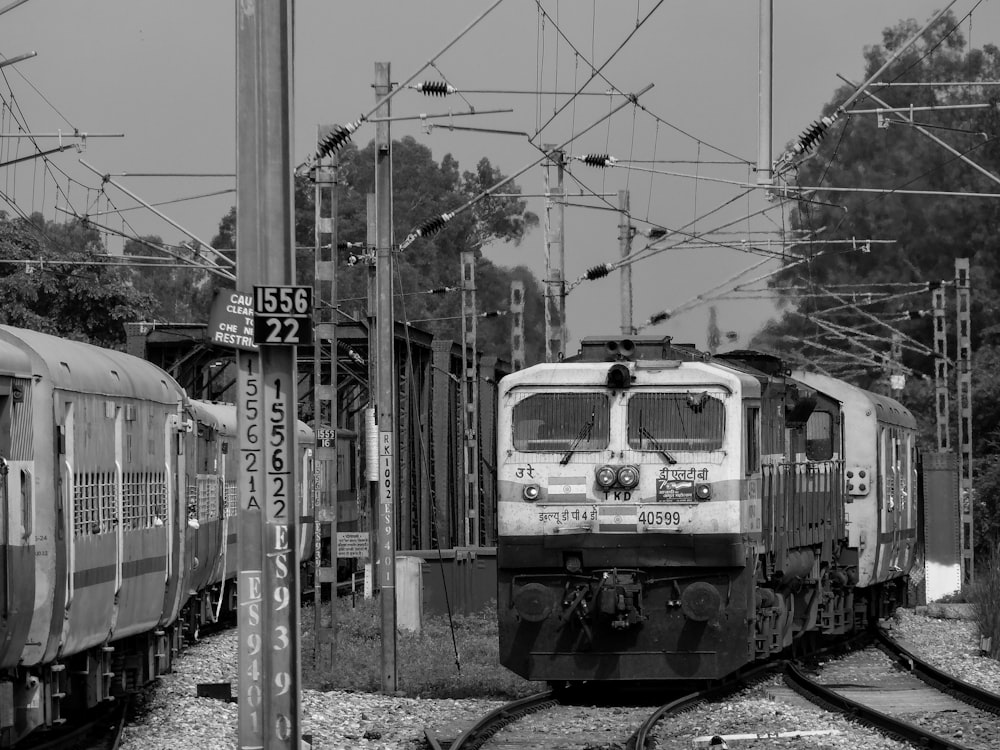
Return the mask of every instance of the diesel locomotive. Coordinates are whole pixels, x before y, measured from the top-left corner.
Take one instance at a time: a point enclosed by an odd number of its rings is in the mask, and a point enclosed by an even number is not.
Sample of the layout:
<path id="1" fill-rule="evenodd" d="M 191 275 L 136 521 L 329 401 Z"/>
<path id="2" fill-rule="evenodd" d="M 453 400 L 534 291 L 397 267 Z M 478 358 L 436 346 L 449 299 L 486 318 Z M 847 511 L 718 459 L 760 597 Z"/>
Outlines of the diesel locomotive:
<path id="1" fill-rule="evenodd" d="M 719 679 L 809 639 L 848 633 L 892 612 L 907 596 L 908 574 L 918 552 L 918 461 L 915 417 L 897 401 L 827 376 L 787 370 L 778 358 L 747 350 L 712 357 L 663 337 L 586 337 L 577 357 L 515 371 L 500 382 L 497 448 L 498 502 L 498 619 L 501 663 L 521 676 L 558 685 L 603 681 L 693 682 Z"/>
<path id="2" fill-rule="evenodd" d="M 32 331 L 0 325 L 0 669 L 0 747 L 11 746 L 35 730 L 62 724 L 67 716 L 133 691 L 171 668 L 173 658 L 186 640 L 197 638 L 199 627 L 235 610 L 237 522 L 237 440 L 235 406 L 191 400 L 169 374 L 137 357 Z M 303 480 L 312 479 L 312 431 L 299 422 L 296 451 Z M 311 494 L 305 480 L 297 494 L 301 515 L 307 515 Z M 305 540 L 300 554 L 307 557 L 311 548 Z"/>

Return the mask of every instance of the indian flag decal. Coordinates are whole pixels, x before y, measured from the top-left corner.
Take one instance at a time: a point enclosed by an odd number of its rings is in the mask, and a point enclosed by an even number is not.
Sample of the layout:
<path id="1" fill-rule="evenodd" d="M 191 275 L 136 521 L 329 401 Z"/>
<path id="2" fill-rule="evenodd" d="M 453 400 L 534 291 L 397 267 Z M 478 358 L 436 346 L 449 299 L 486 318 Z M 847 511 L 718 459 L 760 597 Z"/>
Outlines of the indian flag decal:
<path id="1" fill-rule="evenodd" d="M 637 526 L 638 506 L 634 505 L 602 505 L 598 507 L 598 521 L 600 531 L 621 532 L 634 532 L 638 530 Z"/>
<path id="2" fill-rule="evenodd" d="M 547 500 L 551 503 L 573 503 L 587 500 L 586 488 L 587 480 L 585 476 L 573 476 L 571 477 L 549 477 L 547 489 Z"/>

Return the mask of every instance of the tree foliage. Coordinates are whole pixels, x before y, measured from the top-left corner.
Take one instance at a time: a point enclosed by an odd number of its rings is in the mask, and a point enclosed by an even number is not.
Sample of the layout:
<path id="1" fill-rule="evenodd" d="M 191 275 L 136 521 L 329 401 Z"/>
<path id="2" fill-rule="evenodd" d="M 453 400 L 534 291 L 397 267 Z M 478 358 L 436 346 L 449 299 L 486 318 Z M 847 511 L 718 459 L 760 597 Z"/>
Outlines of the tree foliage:
<path id="1" fill-rule="evenodd" d="M 152 296 L 154 303 L 151 313 L 151 320 L 164 323 L 205 323 L 211 304 L 215 289 L 229 282 L 198 267 L 202 261 L 194 254 L 205 251 L 180 248 L 169 254 L 161 249 L 164 243 L 158 236 L 148 236 L 127 241 L 124 248 L 124 255 L 164 259 L 162 264 L 134 265 L 130 272 L 130 277 L 136 289 Z"/>
<path id="2" fill-rule="evenodd" d="M 790 236 L 807 239 L 788 258 L 786 269 L 772 280 L 774 288 L 800 290 L 784 294 L 785 314 L 759 334 L 754 345 L 779 352 L 795 363 L 805 362 L 875 390 L 889 392 L 891 337 L 898 334 L 907 381 L 902 400 L 913 409 L 924 428 L 924 448 L 934 450 L 934 369 L 931 288 L 945 282 L 948 301 L 949 357 L 955 358 L 954 260 L 967 256 L 972 266 L 973 432 L 978 498 L 976 539 L 996 544 L 1000 537 L 1000 416 L 996 403 L 1000 390 L 1000 206 L 995 198 L 905 194 L 903 190 L 979 193 L 1000 193 L 998 181 L 966 163 L 954 151 L 996 176 L 1000 176 L 1000 121 L 994 87 L 968 86 L 873 86 L 837 118 L 815 153 L 797 162 L 788 177 L 790 185 L 822 188 L 804 193 L 791 214 Z M 884 82 L 1000 81 L 1000 52 L 993 44 L 970 50 L 954 16 L 948 12 L 878 78 Z M 865 48 L 866 81 L 921 28 L 912 18 L 884 31 L 882 43 Z M 988 104 L 987 108 L 915 111 L 911 117 L 925 131 L 952 146 L 953 153 L 895 115 L 851 115 L 849 110 L 884 106 L 875 97 L 892 107 Z M 822 114 L 833 117 L 856 88 L 845 84 L 835 92 Z M 884 193 L 837 191 L 838 187 L 882 188 Z M 865 244 L 868 239 L 893 239 L 893 244 Z M 823 244 L 817 240 L 849 240 L 854 244 Z"/>
<path id="3" fill-rule="evenodd" d="M 104 250 L 99 233 L 93 227 L 78 221 L 63 224 L 45 221 L 41 215 L 36 214 L 28 219 L 10 219 L 0 215 L 0 323 L 27 328 L 113 348 L 123 348 L 125 341 L 124 323 L 148 318 L 155 304 L 153 296 L 133 287 L 128 270 L 112 264 Z"/>

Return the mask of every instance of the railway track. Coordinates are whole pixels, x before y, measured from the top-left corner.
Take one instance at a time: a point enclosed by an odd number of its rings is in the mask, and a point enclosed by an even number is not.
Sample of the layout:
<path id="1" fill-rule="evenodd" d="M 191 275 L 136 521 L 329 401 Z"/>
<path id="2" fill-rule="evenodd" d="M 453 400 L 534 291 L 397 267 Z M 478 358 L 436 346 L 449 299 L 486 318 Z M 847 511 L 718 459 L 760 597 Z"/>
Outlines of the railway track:
<path id="1" fill-rule="evenodd" d="M 935 668 L 881 631 L 839 646 L 836 657 L 825 656 L 808 667 L 801 662 L 776 662 L 747 671 L 733 680 L 673 699 L 651 709 L 649 705 L 608 708 L 576 705 L 571 696 L 547 691 L 505 705 L 484 716 L 471 727 L 448 735 L 453 741 L 443 740 L 427 729 L 427 746 L 432 750 L 525 750 L 537 748 L 622 748 L 636 750 L 708 744 L 709 738 L 695 736 L 679 716 L 687 712 L 708 717 L 697 723 L 702 726 L 724 726 L 729 733 L 720 738 L 739 742 L 732 747 L 760 747 L 779 738 L 826 734 L 852 736 L 863 725 L 895 740 L 923 748 L 953 748 L 965 750 L 995 749 L 1000 730 L 1000 697 Z M 770 678 L 764 691 L 773 701 L 776 715 L 794 710 L 788 707 L 782 710 L 780 701 L 797 702 L 806 716 L 818 707 L 841 716 L 832 725 L 822 720 L 823 713 L 816 713 L 814 719 L 800 719 L 794 729 L 787 725 L 771 732 L 762 721 L 747 719 L 742 725 L 723 718 L 728 708 L 726 697 Z M 774 674 L 783 670 L 785 685 L 773 685 Z"/>
<path id="2" fill-rule="evenodd" d="M 649 747 L 654 731 L 664 719 L 708 702 L 716 701 L 772 674 L 781 664 L 775 663 L 756 667 L 729 680 L 670 700 L 650 710 L 649 703 L 637 706 L 603 706 L 599 709 L 605 712 L 605 721 L 596 721 L 594 715 L 595 707 L 577 702 L 580 695 L 571 692 L 559 693 L 549 690 L 508 703 L 488 713 L 449 743 L 432 730 L 425 730 L 426 743 L 431 750 L 477 750 L 483 747 L 493 750 L 504 750 L 544 748 L 557 746 L 561 748 L 624 748 L 634 750 Z"/>
<path id="3" fill-rule="evenodd" d="M 996 747 L 996 739 L 1000 734 L 1000 697 L 935 668 L 883 633 L 878 633 L 876 645 L 810 671 L 792 662 L 786 666 L 785 679 L 790 688 L 817 705 L 843 714 L 889 736 L 923 748 L 983 749 Z"/>
<path id="4" fill-rule="evenodd" d="M 26 750 L 119 750 L 133 703 L 130 698 L 125 698 L 95 712 L 87 719 L 35 737 L 17 746 Z"/>

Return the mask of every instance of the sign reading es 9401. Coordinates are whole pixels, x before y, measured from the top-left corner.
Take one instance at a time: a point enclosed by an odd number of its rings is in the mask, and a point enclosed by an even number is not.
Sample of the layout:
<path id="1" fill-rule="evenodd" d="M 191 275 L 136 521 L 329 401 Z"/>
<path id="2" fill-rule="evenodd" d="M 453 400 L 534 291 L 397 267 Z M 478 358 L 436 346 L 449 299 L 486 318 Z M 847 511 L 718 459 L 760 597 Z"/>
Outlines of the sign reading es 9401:
<path id="1" fill-rule="evenodd" d="M 312 288 L 304 286 L 254 286 L 254 343 L 260 345 L 308 346 L 312 344 L 313 325 L 312 316 Z"/>

